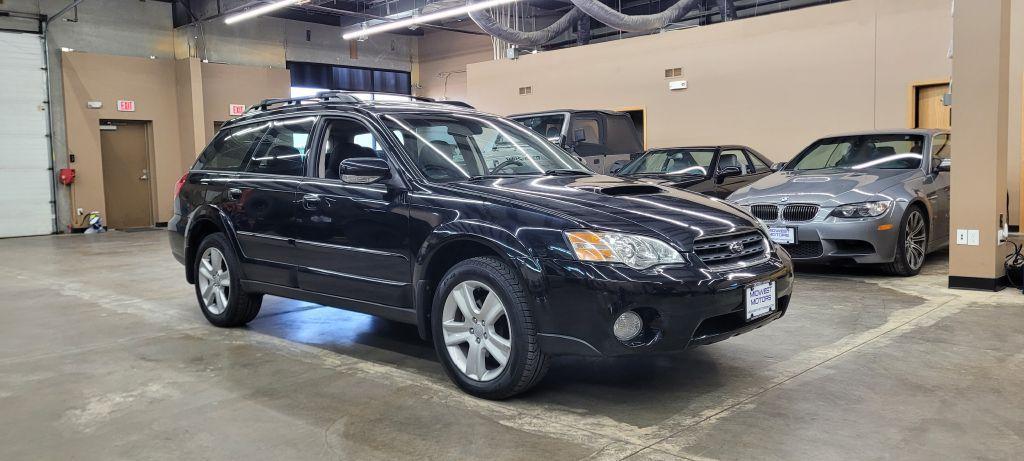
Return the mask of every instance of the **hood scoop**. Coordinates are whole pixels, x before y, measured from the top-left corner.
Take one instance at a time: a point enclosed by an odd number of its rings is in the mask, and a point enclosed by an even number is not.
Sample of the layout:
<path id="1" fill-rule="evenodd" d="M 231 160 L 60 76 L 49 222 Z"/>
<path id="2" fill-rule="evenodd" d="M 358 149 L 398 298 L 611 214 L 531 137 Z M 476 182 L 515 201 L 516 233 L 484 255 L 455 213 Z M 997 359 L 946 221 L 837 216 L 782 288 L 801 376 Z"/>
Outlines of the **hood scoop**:
<path id="1" fill-rule="evenodd" d="M 793 179 L 792 182 L 801 183 L 819 183 L 831 181 L 829 177 L 819 176 L 809 176 L 807 177 L 798 177 Z"/>
<path id="2" fill-rule="evenodd" d="M 633 196 L 658 194 L 664 192 L 664 189 L 653 185 L 620 185 L 622 186 L 600 187 L 586 187 L 581 189 L 606 195 L 613 196 Z"/>

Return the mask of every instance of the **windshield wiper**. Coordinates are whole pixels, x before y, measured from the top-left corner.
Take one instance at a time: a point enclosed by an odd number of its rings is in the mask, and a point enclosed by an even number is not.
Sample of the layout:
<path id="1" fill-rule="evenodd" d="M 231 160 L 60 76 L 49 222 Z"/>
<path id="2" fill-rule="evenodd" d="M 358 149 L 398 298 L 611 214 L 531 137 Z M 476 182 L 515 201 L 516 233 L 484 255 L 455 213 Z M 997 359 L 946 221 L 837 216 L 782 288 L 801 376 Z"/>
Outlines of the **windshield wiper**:
<path id="1" fill-rule="evenodd" d="M 584 175 L 589 176 L 593 173 L 585 171 L 568 169 L 552 169 L 544 171 L 544 175 L 555 176 L 579 176 Z"/>

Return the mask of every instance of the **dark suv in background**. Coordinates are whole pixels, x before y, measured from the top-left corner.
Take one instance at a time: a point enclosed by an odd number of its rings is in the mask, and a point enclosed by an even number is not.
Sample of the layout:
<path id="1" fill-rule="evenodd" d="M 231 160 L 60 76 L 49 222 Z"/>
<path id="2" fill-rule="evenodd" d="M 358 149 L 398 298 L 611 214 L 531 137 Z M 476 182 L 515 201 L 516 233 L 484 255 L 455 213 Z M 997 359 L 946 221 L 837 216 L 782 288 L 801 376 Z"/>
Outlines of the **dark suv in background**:
<path id="1" fill-rule="evenodd" d="M 466 108 L 423 102 L 364 101 L 340 91 L 313 98 L 265 101 L 225 125 L 178 184 L 170 230 L 172 252 L 185 267 L 205 317 L 216 326 L 242 326 L 256 317 L 265 293 L 363 312 L 417 325 L 423 338 L 431 338 L 446 372 L 464 391 L 486 398 L 503 398 L 528 389 L 541 379 L 553 354 L 616 355 L 673 351 L 721 340 L 757 328 L 784 315 L 789 302 L 793 277 L 789 256 L 767 238 L 765 229 L 748 214 L 729 204 L 689 192 L 594 174 L 565 152 L 521 125 Z"/>

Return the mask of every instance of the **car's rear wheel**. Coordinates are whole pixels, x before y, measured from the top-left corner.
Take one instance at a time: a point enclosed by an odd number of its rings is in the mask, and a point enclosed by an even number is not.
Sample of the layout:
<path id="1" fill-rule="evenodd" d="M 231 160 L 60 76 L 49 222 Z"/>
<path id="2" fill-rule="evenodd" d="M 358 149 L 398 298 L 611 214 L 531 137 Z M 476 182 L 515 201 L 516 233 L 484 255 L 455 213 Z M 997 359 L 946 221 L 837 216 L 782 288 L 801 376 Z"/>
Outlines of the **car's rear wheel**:
<path id="1" fill-rule="evenodd" d="M 500 260 L 490 257 L 478 257 L 457 264 L 444 276 L 435 293 L 431 320 L 435 348 L 448 376 L 467 393 L 487 399 L 503 399 L 522 392 L 534 386 L 547 371 L 548 359 L 537 343 L 536 326 L 523 287 L 512 268 Z"/>
<path id="2" fill-rule="evenodd" d="M 893 262 L 885 266 L 886 271 L 894 275 L 905 276 L 912 276 L 919 273 L 927 254 L 928 230 L 926 215 L 919 206 L 913 206 L 903 216 L 900 226 L 900 231 L 896 245 L 895 258 Z"/>
<path id="3" fill-rule="evenodd" d="M 222 233 L 214 233 L 204 238 L 197 249 L 196 257 L 194 262 L 196 279 L 195 289 L 199 304 L 204 315 L 210 323 L 219 327 L 235 327 L 245 325 L 257 316 L 262 302 L 262 294 L 247 293 L 241 288 L 240 277 L 240 264 L 229 242 Z"/>

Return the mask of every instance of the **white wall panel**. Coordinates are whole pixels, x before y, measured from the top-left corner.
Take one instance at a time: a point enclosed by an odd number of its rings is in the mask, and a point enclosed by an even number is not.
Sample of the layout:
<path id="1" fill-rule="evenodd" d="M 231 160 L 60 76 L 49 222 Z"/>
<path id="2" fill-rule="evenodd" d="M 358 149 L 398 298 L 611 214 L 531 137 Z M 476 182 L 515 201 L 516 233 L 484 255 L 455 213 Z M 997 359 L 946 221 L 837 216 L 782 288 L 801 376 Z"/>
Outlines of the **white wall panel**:
<path id="1" fill-rule="evenodd" d="M 49 168 L 49 146 L 46 134 L 45 75 L 42 42 L 38 35 L 0 32 L 0 101 L 4 101 L 0 114 L 0 237 L 48 234 L 54 231 L 51 179 Z"/>

